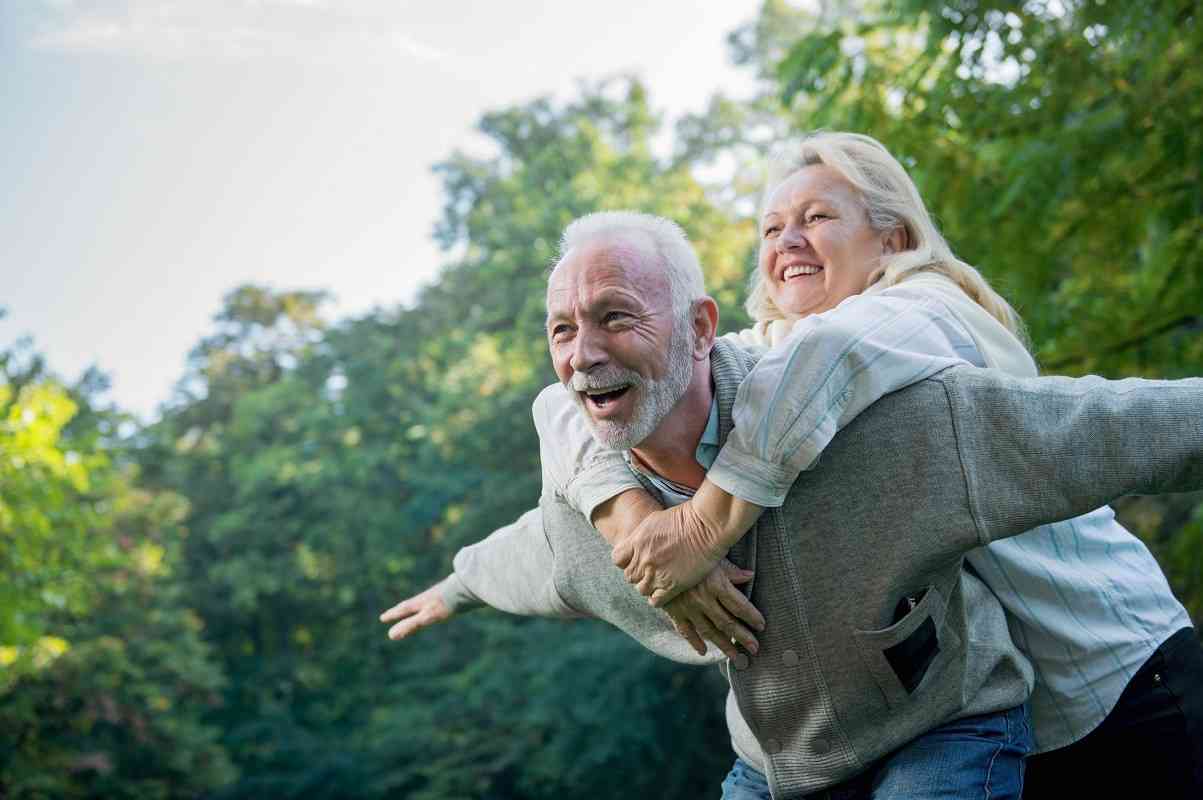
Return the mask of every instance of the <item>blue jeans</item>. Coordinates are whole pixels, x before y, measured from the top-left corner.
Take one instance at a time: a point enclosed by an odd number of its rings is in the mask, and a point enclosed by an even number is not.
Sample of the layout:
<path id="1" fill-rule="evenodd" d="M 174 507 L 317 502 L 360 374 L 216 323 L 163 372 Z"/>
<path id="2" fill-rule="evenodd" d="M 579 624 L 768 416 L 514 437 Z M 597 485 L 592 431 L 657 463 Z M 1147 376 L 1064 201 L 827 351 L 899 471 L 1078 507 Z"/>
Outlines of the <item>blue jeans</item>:
<path id="1" fill-rule="evenodd" d="M 938 798 L 972 798 L 976 800 L 1017 799 L 1022 795 L 1025 756 L 1030 752 L 1033 744 L 1026 704 L 1009 710 L 955 720 L 926 733 L 877 762 L 864 772 L 842 783 L 808 796 L 825 800 L 926 800 Z M 738 758 L 722 785 L 722 800 L 772 800 L 766 777 Z"/>

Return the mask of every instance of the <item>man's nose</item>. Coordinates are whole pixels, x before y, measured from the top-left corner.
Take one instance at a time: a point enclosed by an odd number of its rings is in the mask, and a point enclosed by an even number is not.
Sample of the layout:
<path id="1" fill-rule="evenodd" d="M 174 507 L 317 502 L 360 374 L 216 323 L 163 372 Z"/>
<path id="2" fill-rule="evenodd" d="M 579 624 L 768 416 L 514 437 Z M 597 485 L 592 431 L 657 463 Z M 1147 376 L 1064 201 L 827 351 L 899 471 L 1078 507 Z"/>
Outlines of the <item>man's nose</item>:
<path id="1" fill-rule="evenodd" d="M 573 370 L 579 372 L 585 372 L 605 362 L 606 355 L 599 336 L 594 332 L 590 330 L 591 326 L 582 326 L 576 333 L 570 364 Z"/>

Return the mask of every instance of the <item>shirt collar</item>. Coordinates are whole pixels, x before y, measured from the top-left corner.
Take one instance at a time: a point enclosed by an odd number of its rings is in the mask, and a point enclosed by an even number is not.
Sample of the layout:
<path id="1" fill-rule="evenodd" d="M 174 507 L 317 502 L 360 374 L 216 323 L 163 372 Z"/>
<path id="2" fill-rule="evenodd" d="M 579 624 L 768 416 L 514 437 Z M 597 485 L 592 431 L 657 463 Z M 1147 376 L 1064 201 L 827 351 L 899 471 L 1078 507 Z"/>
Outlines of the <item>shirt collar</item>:
<path id="1" fill-rule="evenodd" d="M 695 450 L 695 459 L 704 469 L 709 470 L 716 459 L 720 449 L 719 417 L 717 396 L 713 396 L 707 424 Z M 660 491 L 671 504 L 684 501 L 694 493 L 692 489 L 676 483 L 644 468 L 631 457 L 630 451 L 624 451 L 623 454 L 631 468 L 643 475 Z"/>

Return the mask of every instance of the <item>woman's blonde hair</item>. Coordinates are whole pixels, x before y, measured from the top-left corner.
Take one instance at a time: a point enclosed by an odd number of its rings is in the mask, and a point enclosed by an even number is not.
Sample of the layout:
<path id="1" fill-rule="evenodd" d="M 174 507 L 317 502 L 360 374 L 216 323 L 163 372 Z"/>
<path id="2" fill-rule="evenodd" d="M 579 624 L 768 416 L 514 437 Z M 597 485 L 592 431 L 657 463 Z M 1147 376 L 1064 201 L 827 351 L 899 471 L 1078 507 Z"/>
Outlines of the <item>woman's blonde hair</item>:
<path id="1" fill-rule="evenodd" d="M 914 183 L 900 163 L 876 140 L 866 135 L 844 132 L 817 132 L 809 135 L 771 161 L 762 207 L 781 183 L 805 167 L 822 164 L 834 170 L 856 189 L 866 211 L 870 225 L 875 231 L 884 232 L 900 227 L 905 230 L 906 241 L 901 251 L 883 255 L 878 268 L 871 274 L 867 285 L 891 286 L 919 272 L 935 272 L 950 279 L 1027 346 L 1028 342 L 1022 320 L 1007 301 L 993 289 L 976 269 L 955 256 L 932 220 Z M 754 271 L 745 308 L 756 321 L 791 318 L 773 303 L 758 266 Z"/>

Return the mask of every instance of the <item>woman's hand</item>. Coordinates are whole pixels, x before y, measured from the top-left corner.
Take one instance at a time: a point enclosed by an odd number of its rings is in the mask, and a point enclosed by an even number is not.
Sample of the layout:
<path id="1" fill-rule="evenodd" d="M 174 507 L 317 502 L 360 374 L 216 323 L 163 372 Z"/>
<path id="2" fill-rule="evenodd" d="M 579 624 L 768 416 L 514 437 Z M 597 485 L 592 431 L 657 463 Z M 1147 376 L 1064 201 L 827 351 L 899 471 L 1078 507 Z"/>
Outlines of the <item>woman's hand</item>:
<path id="1" fill-rule="evenodd" d="M 744 584 L 752 579 L 754 573 L 739 568 L 724 558 L 699 584 L 687 590 L 664 606 L 677 631 L 699 655 L 705 655 L 706 649 L 705 640 L 714 643 L 729 658 L 734 658 L 740 653 L 735 643 L 742 645 L 750 654 L 758 652 L 758 641 L 752 631 L 763 631 L 765 624 L 764 618 L 751 602 L 736 588 L 736 584 Z"/>
<path id="2" fill-rule="evenodd" d="M 661 606 L 683 591 L 695 585 L 710 573 L 725 555 L 727 548 L 715 546 L 719 535 L 704 517 L 698 515 L 691 501 L 673 507 L 648 514 L 637 528 L 621 539 L 613 550 L 613 562 L 624 571 L 626 579 L 637 587 L 640 593 L 651 598 L 653 605 Z"/>
<path id="3" fill-rule="evenodd" d="M 453 614 L 444 601 L 436 585 L 399 603 L 381 614 L 380 622 L 397 622 L 388 630 L 388 638 L 395 640 L 400 640 L 426 627 L 449 619 Z"/>
<path id="4" fill-rule="evenodd" d="M 656 606 L 661 606 L 705 577 L 726 554 L 727 550 L 745 534 L 762 512 L 762 508 L 732 496 L 705 480 L 692 500 L 672 508 L 647 514 L 639 525 L 614 546 L 612 555 L 615 564 L 624 570 L 625 577 Z"/>

